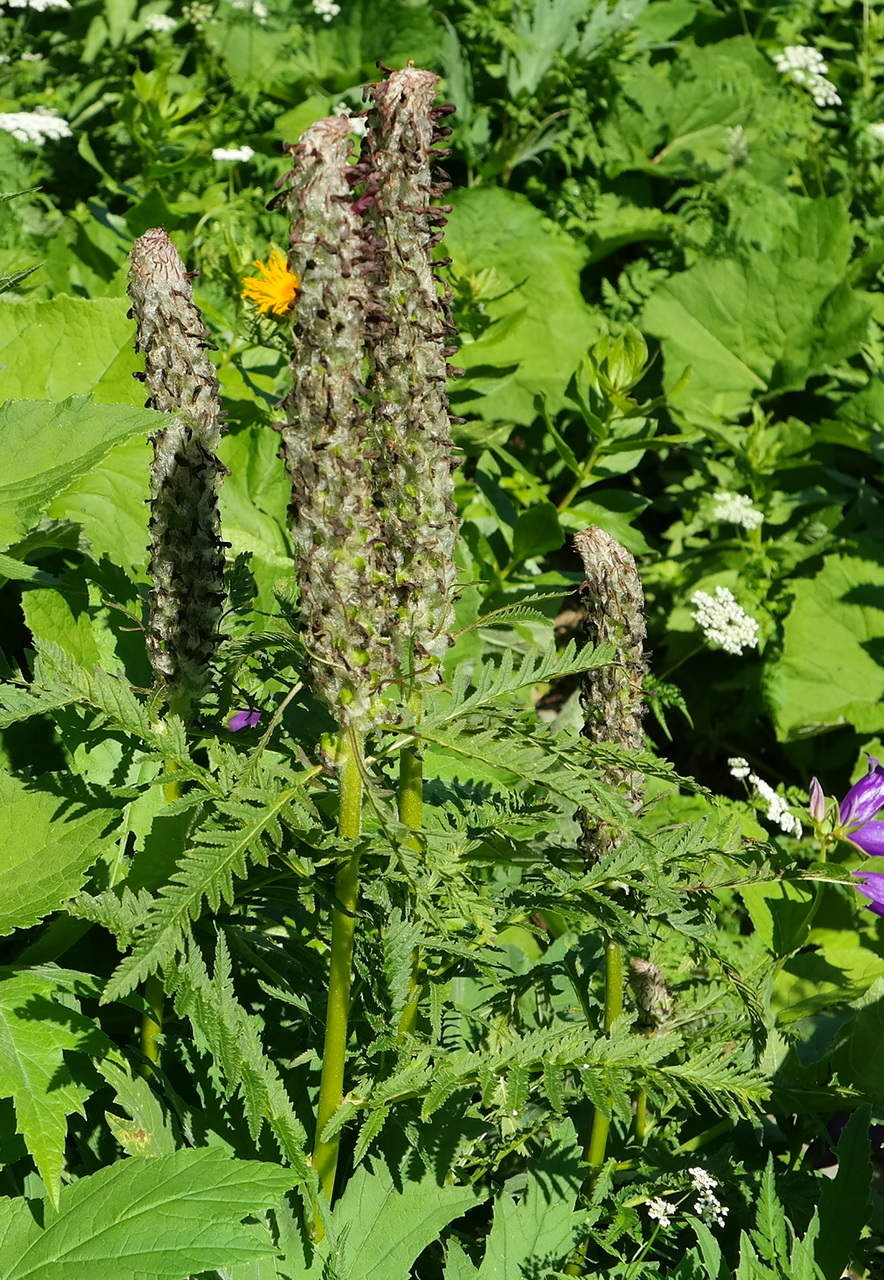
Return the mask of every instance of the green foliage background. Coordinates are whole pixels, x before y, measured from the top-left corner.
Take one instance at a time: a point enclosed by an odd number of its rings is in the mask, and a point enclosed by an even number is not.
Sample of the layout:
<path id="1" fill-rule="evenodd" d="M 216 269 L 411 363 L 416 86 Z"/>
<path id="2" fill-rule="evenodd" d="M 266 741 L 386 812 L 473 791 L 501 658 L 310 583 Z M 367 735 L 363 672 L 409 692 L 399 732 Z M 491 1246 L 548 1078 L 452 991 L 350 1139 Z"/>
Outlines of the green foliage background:
<path id="1" fill-rule="evenodd" d="M 882 218 L 884 211 L 884 19 L 874 4 L 835 0 L 414 0 L 345 0 L 330 22 L 298 0 L 247 5 L 88 0 L 63 10 L 0 8 L 0 112 L 54 111 L 72 136 L 38 146 L 0 128 L 0 575 L 2 602 L 0 929 L 0 1131 L 4 1154 L 0 1278 L 149 1277 L 504 1280 L 561 1275 L 574 1245 L 589 1238 L 584 1275 L 819 1279 L 881 1266 L 880 1207 L 865 1129 L 883 1110 L 884 931 L 846 881 L 860 853 L 842 841 L 824 868 L 804 808 L 811 774 L 839 797 L 881 746 L 884 681 Z M 421 730 L 430 787 L 422 860 L 404 848 L 389 806 L 395 736 L 379 739 L 358 967 L 358 1014 L 346 1107 L 347 1179 L 319 1249 L 305 1238 L 299 1205 L 313 1194 L 305 1155 L 318 1071 L 335 796 L 318 768 L 331 722 L 302 688 L 286 509 L 289 493 L 272 426 L 286 383 L 288 323 L 260 316 L 241 296 L 241 278 L 288 235 L 283 215 L 265 209 L 285 164 L 281 144 L 332 110 L 358 111 L 377 60 L 398 68 L 409 59 L 437 71 L 453 104 L 451 213 L 445 241 L 464 375 L 453 383 L 461 515 L 459 633 Z M 132 239 L 156 224 L 174 234 L 213 336 L 228 416 L 221 506 L 233 591 L 214 693 L 189 748 L 180 723 L 158 733 L 143 642 L 148 433 L 124 283 Z M 571 648 L 580 573 L 569 535 L 597 523 L 637 555 L 649 606 L 647 811 L 633 824 L 605 780 L 606 758 L 579 742 L 578 678 L 597 657 Z M 602 930 L 660 965 L 673 992 L 673 1025 L 646 1037 L 629 1016 L 606 1038 L 599 1033 Z M 726 586 L 760 625 L 759 647 L 734 656 L 703 642 L 690 598 Z M 135 1038 L 145 979 L 162 969 L 171 1006 L 161 1077 L 141 1074 Z M 786 45 L 815 45 L 842 102 L 824 109 L 772 62 Z M 587 806 L 627 825 L 629 838 L 599 867 L 579 864 L 575 812 Z M 613 1109 L 615 1164 L 582 1196 L 581 1148 L 591 1107 Z M 803 837 L 786 836 L 727 768 L 740 755 L 804 817 Z M 699 1163 L 720 1179 L 729 1222 L 714 1233 L 690 1213 L 690 1167 Z M 414 1040 L 393 1035 L 416 945 L 432 975 Z M 714 517 L 717 492 L 745 493 L 765 520 L 750 530 Z M 634 1089 L 646 1090 L 657 1124 L 644 1145 L 630 1135 Z M 227 715 L 254 703 L 266 718 L 248 742 L 225 732 Z M 822 1178 L 833 1116 L 848 1113 L 835 1181 Z M 656 1195 L 682 1206 L 674 1227 L 657 1232 L 644 1207 Z M 184 771 L 185 798 L 165 806 L 159 784 L 168 761 Z M 214 161 L 212 148 L 248 146 L 251 160 Z"/>

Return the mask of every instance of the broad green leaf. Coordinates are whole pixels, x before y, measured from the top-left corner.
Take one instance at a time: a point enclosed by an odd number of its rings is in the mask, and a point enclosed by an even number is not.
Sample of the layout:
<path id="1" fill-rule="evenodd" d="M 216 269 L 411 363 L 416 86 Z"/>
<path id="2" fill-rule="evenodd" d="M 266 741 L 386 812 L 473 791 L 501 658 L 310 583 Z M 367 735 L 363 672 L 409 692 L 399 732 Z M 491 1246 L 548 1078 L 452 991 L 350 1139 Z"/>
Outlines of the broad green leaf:
<path id="1" fill-rule="evenodd" d="M 58 1203 L 68 1116 L 82 1113 L 82 1105 L 93 1089 L 78 1079 L 64 1053 L 76 1052 L 99 1058 L 111 1050 L 111 1044 L 93 1022 L 79 1013 L 65 994 L 63 1003 L 59 1002 L 56 982 L 44 971 L 25 972 L 0 983 L 0 1097 L 9 1097 L 13 1101 L 18 1129 L 54 1203 Z M 4 1250 L 2 1207 L 18 1202 L 0 1202 L 0 1278 L 8 1275 L 4 1268 L 14 1258 Z"/>
<path id="2" fill-rule="evenodd" d="M 7 774 L 0 773 L 0 810 L 3 814 L 4 835 L 0 845 L 0 936 L 34 924 L 59 908 L 82 888 L 88 869 L 97 858 L 103 846 L 102 834 L 114 814 L 91 797 L 88 808 L 74 803 L 48 776 L 26 784 Z"/>
<path id="3" fill-rule="evenodd" d="M 238 1265 L 274 1251 L 265 1232 L 241 1224 L 244 1217 L 273 1206 L 294 1181 L 289 1171 L 278 1166 L 231 1158 L 225 1149 L 211 1147 L 152 1158 L 129 1158 L 82 1178 L 62 1190 L 57 1214 L 41 1228 L 24 1199 L 0 1201 L 0 1280 L 83 1280 L 87 1276 L 116 1280 L 187 1280 L 195 1272 Z"/>
<path id="4" fill-rule="evenodd" d="M 96 559 L 106 556 L 114 563 L 144 574 L 148 559 L 147 546 L 146 508 L 151 451 L 146 432 L 144 438 L 116 446 L 100 465 L 84 475 L 51 504 L 50 514 L 60 519 L 75 520 L 81 525 Z"/>
<path id="5" fill-rule="evenodd" d="M 814 1247 L 815 1260 L 828 1280 L 839 1280 L 851 1259 L 852 1252 L 868 1219 L 871 1173 L 869 1130 L 869 1108 L 862 1108 L 851 1115 L 837 1146 L 838 1169 L 835 1178 L 824 1186 L 819 1205 L 819 1234 Z"/>
<path id="6" fill-rule="evenodd" d="M 766 674 L 766 695 L 780 740 L 789 740 L 822 732 L 840 725 L 851 724 L 860 732 L 873 732 L 880 727 L 884 680 L 884 562 L 874 548 L 866 546 L 869 556 L 832 556 L 825 559 L 819 573 L 813 578 L 794 582 L 794 602 L 784 625 L 781 656 Z"/>
<path id="7" fill-rule="evenodd" d="M 838 198 L 792 200 L 792 221 L 780 224 L 775 244 L 763 250 L 746 249 L 732 258 L 708 258 L 666 281 L 648 300 L 643 318 L 647 331 L 660 337 L 665 363 L 665 386 L 672 394 L 670 403 L 692 421 L 705 424 L 736 417 L 745 412 L 754 396 L 803 387 L 808 378 L 858 351 L 864 339 L 870 311 L 866 298 L 846 282 L 854 235 L 845 207 Z M 676 385 L 687 365 L 693 369 L 691 378 L 680 389 Z"/>
<path id="8" fill-rule="evenodd" d="M 61 402 L 23 400 L 0 406 L 0 448 L 4 461 L 0 490 L 0 547 L 8 546 L 24 535 L 46 512 L 53 501 L 106 457 L 119 442 L 135 436 L 147 437 L 164 419 L 153 411 L 120 405 L 112 406 L 96 404 L 85 396 L 75 396 Z"/>
<path id="9" fill-rule="evenodd" d="M 576 366 L 600 331 L 599 323 L 582 298 L 579 275 L 586 261 L 585 251 L 541 214 L 524 196 L 491 187 L 461 191 L 452 197 L 453 208 L 446 235 L 446 249 L 454 260 L 454 271 L 466 284 L 493 323 L 476 341 L 463 343 L 454 362 L 467 369 L 467 377 L 453 385 L 457 401 L 486 420 L 505 419 L 529 424 L 535 416 L 535 396 L 542 393 L 552 414 L 562 406 L 565 388 Z"/>
<path id="10" fill-rule="evenodd" d="M 0 301 L 0 398 L 62 400 L 70 396 L 92 393 L 97 403 L 142 407 L 144 402 L 144 387 L 131 376 L 141 365 L 134 351 L 134 322 L 126 317 L 129 303 L 126 298 L 89 299 L 60 295 L 50 300 L 18 299 Z"/>
<path id="11" fill-rule="evenodd" d="M 494 1218 L 483 1261 L 476 1280 L 517 1280 L 555 1270 L 562 1266 L 575 1242 L 575 1234 L 580 1218 L 574 1210 L 584 1175 L 581 1155 L 573 1125 L 569 1120 L 554 1130 L 551 1145 L 530 1164 L 526 1190 L 516 1198 L 505 1189 L 495 1203 Z"/>
<path id="12" fill-rule="evenodd" d="M 376 1159 L 370 1168 L 366 1162 L 354 1174 L 333 1214 L 334 1237 L 339 1243 L 340 1271 L 347 1280 L 408 1280 L 413 1264 L 426 1246 L 437 1239 L 445 1226 L 478 1203 L 480 1198 L 470 1187 L 439 1185 L 434 1176 L 417 1165 L 414 1177 L 409 1177 L 408 1162 L 395 1178 L 382 1159 Z"/>
<path id="13" fill-rule="evenodd" d="M 766 946 L 777 959 L 789 956 L 806 942 L 813 920 L 816 891 L 813 886 L 802 886 L 788 882 L 745 885 L 740 891 L 748 910 L 754 927 Z"/>

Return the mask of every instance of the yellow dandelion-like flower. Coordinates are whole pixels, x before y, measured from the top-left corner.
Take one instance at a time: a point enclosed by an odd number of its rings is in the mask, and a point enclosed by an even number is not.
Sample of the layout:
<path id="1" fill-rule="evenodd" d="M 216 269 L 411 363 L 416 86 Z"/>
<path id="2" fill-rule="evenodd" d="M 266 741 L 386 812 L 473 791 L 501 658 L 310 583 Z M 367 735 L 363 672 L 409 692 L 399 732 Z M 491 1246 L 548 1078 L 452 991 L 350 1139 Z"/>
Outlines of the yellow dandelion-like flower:
<path id="1" fill-rule="evenodd" d="M 300 277 L 289 270 L 285 256 L 278 250 L 273 250 L 267 262 L 258 259 L 253 263 L 260 275 L 244 278 L 242 296 L 256 303 L 261 312 L 282 316 L 291 310 L 294 305 L 300 284 Z"/>

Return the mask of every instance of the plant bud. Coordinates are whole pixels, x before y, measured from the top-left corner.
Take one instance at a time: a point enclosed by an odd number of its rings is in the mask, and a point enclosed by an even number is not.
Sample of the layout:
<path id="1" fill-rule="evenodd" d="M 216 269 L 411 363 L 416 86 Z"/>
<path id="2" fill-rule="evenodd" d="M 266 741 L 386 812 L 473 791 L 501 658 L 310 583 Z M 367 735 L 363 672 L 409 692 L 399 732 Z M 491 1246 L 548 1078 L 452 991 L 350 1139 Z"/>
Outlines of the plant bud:
<path id="1" fill-rule="evenodd" d="M 433 248 L 441 239 L 448 208 L 430 203 L 447 188 L 434 180 L 433 167 L 441 153 L 434 146 L 447 133 L 438 122 L 451 109 L 433 106 L 440 77 L 429 71 L 407 66 L 366 91 L 372 106 L 359 164 L 364 183 L 365 218 L 375 234 L 376 260 L 379 268 L 368 344 L 372 367 L 370 382 L 380 446 L 375 473 L 376 494 L 384 512 L 384 538 L 390 551 L 403 636 L 413 655 L 415 676 L 435 679 L 452 624 L 455 579 L 454 552 L 458 526 L 452 483 L 453 449 L 446 382 L 454 371 L 447 362 L 455 329 L 451 322 L 449 296 L 434 276 Z"/>
<path id="2" fill-rule="evenodd" d="M 371 305 L 372 240 L 352 197 L 353 167 L 349 162 L 351 124 L 342 116 L 315 122 L 290 151 L 294 166 L 284 180 L 292 224 L 290 266 L 301 280 L 295 314 L 292 389 L 285 399 L 286 423 L 281 427 L 283 455 L 291 475 L 293 534 L 300 593 L 299 606 L 312 668 L 313 687 L 341 723 L 367 729 L 378 714 L 380 691 L 397 677 L 398 626 L 385 521 L 377 499 L 378 487 L 374 473 L 381 447 L 368 409 L 364 370 L 366 317 Z"/>
<path id="3" fill-rule="evenodd" d="M 671 1016 L 671 1005 L 669 993 L 663 976 L 659 968 L 651 962 L 637 958 L 632 958 L 629 963 L 629 972 L 628 979 L 638 1013 L 638 1026 L 648 1032 L 656 1031 Z"/>
<path id="4" fill-rule="evenodd" d="M 128 289 L 137 326 L 136 349 L 144 354 L 149 407 L 174 416 L 171 422 L 152 437 L 154 452 L 150 481 L 151 533 L 149 573 L 154 584 L 149 596 L 148 652 L 155 675 L 168 685 L 170 696 L 186 705 L 206 691 L 224 600 L 224 545 L 221 540 L 216 491 L 219 477 L 226 472 L 214 453 L 221 435 L 222 419 L 217 375 L 205 351 L 211 346 L 181 258 L 164 230 L 157 228 L 145 232 L 132 247 Z"/>
<path id="5" fill-rule="evenodd" d="M 636 750 L 642 749 L 643 681 L 646 670 L 644 643 L 646 633 L 643 592 L 634 559 L 616 540 L 599 528 L 593 527 L 574 535 L 574 545 L 582 560 L 585 576 L 582 591 L 585 614 L 585 628 L 591 644 L 611 644 L 615 650 L 612 662 L 585 674 L 582 693 L 585 716 L 584 735 L 592 742 L 614 744 Z M 611 768 L 606 780 L 615 786 L 624 787 L 634 808 L 638 808 L 642 799 L 642 774 L 624 769 Z M 598 857 L 618 843 L 615 833 L 586 817 L 584 831 L 588 848 Z"/>

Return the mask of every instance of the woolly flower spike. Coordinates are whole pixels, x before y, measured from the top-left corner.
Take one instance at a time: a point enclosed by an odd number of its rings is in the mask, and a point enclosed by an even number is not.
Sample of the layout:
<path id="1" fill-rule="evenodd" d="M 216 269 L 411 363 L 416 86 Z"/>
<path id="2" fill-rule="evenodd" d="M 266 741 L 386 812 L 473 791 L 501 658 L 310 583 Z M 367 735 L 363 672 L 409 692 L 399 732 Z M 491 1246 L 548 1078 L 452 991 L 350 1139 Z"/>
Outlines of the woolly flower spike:
<path id="1" fill-rule="evenodd" d="M 244 286 L 242 296 L 255 303 L 261 312 L 281 316 L 291 311 L 295 303 L 300 285 L 300 277 L 289 269 L 285 256 L 278 250 L 272 250 L 267 263 L 257 259 L 253 264 L 260 274 L 256 277 L 246 277 L 243 281 Z M 215 159 L 235 159 L 250 158 L 232 152 L 222 155 L 212 152 Z M 251 152 L 251 148 L 243 148 Z"/>
<path id="2" fill-rule="evenodd" d="M 314 123 L 291 150 L 293 162 L 287 199 L 292 221 L 292 255 L 301 275 L 292 360 L 293 388 L 284 402 L 287 421 L 281 428 L 283 454 L 292 479 L 293 538 L 300 591 L 299 605 L 311 662 L 314 689 L 343 724 L 366 730 L 376 721 L 381 690 L 397 678 L 397 610 L 392 590 L 389 554 L 373 469 L 380 447 L 366 406 L 367 392 L 363 380 L 366 315 L 370 306 L 372 242 L 351 199 L 350 126 L 347 118 L 333 117 Z"/>
<path id="3" fill-rule="evenodd" d="M 137 324 L 137 349 L 144 353 L 148 406 L 172 416 L 170 423 L 153 437 L 154 455 L 151 473 L 150 574 L 153 581 L 147 635 L 149 655 L 155 674 L 167 684 L 171 698 L 186 705 L 206 689 L 224 598 L 224 556 L 217 509 L 216 484 L 224 470 L 214 454 L 222 432 L 218 380 L 205 351 L 211 344 L 195 304 L 183 262 L 163 229 L 152 229 L 137 239 L 131 253 L 129 291 Z"/>
<path id="4" fill-rule="evenodd" d="M 737 655 L 741 654 L 743 649 L 757 647 L 759 634 L 759 623 L 742 608 L 728 588 L 719 586 L 714 589 L 714 596 L 699 590 L 692 595 L 691 602 L 694 607 L 694 619 L 709 643 L 717 645 L 726 652 Z"/>
<path id="5" fill-rule="evenodd" d="M 762 512 L 753 507 L 751 499 L 746 495 L 725 491 L 715 492 L 714 498 L 715 504 L 712 513 L 713 519 L 733 523 L 748 529 L 758 528 L 763 522 L 764 516 Z"/>
<path id="6" fill-rule="evenodd" d="M 583 701 L 586 714 L 584 733 L 592 742 L 611 743 L 640 751 L 644 740 L 642 728 L 643 706 L 642 682 L 646 671 L 644 597 L 634 558 L 608 533 L 593 527 L 575 535 L 574 545 L 583 562 L 585 578 L 582 588 L 588 638 L 593 645 L 610 644 L 615 648 L 613 662 L 588 672 L 584 678 Z M 583 825 L 588 848 L 600 857 L 618 842 L 613 833 L 588 819 Z M 627 770 L 611 769 L 608 781 L 625 787 L 634 808 L 639 807 L 642 797 L 642 774 Z"/>
<path id="7" fill-rule="evenodd" d="M 457 372 L 446 361 L 453 354 L 449 299 L 434 276 L 433 249 L 440 242 L 448 208 L 431 203 L 448 187 L 434 182 L 433 167 L 443 153 L 435 147 L 450 131 L 439 123 L 453 108 L 434 105 L 439 79 L 434 73 L 409 66 L 366 91 L 372 105 L 359 166 L 364 191 L 357 202 L 376 235 L 378 274 L 369 340 L 380 447 L 375 480 L 378 502 L 384 506 L 384 537 L 390 549 L 401 618 L 417 677 L 436 679 L 438 661 L 447 649 L 453 617 L 455 570 L 453 556 L 458 526 L 451 473 L 454 463 L 446 380 Z"/>

